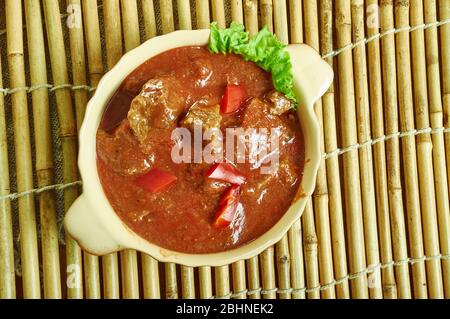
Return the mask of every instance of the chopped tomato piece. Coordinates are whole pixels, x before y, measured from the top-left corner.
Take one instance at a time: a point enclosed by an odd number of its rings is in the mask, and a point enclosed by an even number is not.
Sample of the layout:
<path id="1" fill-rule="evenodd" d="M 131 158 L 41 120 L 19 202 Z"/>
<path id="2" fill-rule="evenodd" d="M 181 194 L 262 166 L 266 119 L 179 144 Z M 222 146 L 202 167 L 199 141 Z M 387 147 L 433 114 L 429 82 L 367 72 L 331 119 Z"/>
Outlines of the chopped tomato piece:
<path id="1" fill-rule="evenodd" d="M 221 104 L 221 112 L 226 114 L 227 113 L 232 113 L 238 110 L 242 103 L 248 98 L 247 93 L 245 88 L 243 85 L 233 84 L 229 84 L 226 88 Z"/>
<path id="2" fill-rule="evenodd" d="M 212 166 L 210 170 L 206 173 L 206 177 L 216 179 L 234 184 L 242 185 L 245 181 L 245 176 L 238 172 L 234 166 L 228 163 L 224 162 L 222 163 L 217 163 Z"/>
<path id="3" fill-rule="evenodd" d="M 219 207 L 215 214 L 214 221 L 214 226 L 217 228 L 227 227 L 233 220 L 236 213 L 239 201 L 240 193 L 240 185 L 233 185 L 229 188 L 228 188 L 222 196 L 219 202 Z"/>
<path id="4" fill-rule="evenodd" d="M 157 168 L 154 168 L 144 175 L 141 176 L 136 179 L 136 184 L 142 188 L 151 192 L 156 193 L 164 191 L 170 187 L 177 179 L 177 177 L 169 173 Z"/>

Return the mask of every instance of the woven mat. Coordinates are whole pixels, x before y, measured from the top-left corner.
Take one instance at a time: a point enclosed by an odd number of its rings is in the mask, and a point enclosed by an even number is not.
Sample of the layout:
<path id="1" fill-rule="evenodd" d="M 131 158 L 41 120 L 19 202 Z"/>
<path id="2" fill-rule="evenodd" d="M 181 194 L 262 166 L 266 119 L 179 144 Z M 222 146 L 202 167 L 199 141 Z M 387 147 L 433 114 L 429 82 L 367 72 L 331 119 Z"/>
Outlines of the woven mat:
<path id="1" fill-rule="evenodd" d="M 194 0 L 83 0 L 1 0 L 0 5 L 0 39 L 2 75 L 0 83 L 0 298 L 318 298 L 450 298 L 450 214 L 449 210 L 450 156 L 450 0 L 387 1 L 367 0 L 314 1 L 310 0 Z M 151 37 L 178 29 L 207 27 L 214 20 L 224 27 L 232 20 L 243 22 L 252 34 L 265 24 L 285 43 L 306 42 L 318 50 L 335 69 L 336 78 L 333 86 L 316 106 L 316 112 L 322 124 L 324 161 L 319 171 L 316 190 L 302 217 L 278 244 L 252 259 L 217 268 L 204 267 L 194 268 L 159 263 L 149 256 L 129 251 L 98 258 L 85 253 L 69 238 L 65 240 L 61 223 L 65 211 L 79 193 L 80 184 L 76 169 L 76 133 L 82 119 L 86 103 L 101 76 L 126 52 Z"/>

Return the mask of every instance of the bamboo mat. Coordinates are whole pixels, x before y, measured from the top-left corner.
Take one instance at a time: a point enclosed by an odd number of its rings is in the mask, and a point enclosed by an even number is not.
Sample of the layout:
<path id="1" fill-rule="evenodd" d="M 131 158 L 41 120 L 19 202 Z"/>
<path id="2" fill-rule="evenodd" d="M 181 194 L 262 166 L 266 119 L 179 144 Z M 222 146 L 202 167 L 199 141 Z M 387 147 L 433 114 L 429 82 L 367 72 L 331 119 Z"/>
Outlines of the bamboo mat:
<path id="1" fill-rule="evenodd" d="M 0 298 L 354 298 L 450 298 L 450 223 L 449 200 L 450 176 L 450 0 L 379 1 L 375 0 L 190 0 L 66 0 L 0 0 L 0 197 Z M 159 263 L 149 256 L 130 250 L 98 258 L 82 251 L 72 239 L 64 236 L 61 224 L 64 213 L 81 191 L 76 165 L 77 133 L 88 101 L 101 77 L 126 52 L 151 37 L 178 29 L 207 28 L 213 19 L 222 27 L 232 21 L 243 22 L 252 35 L 264 24 L 285 43 L 305 42 L 318 50 L 335 69 L 335 82 L 315 108 L 322 130 L 324 159 L 318 173 L 316 189 L 301 218 L 279 243 L 252 259 L 217 268 L 204 267 L 194 268 Z"/>

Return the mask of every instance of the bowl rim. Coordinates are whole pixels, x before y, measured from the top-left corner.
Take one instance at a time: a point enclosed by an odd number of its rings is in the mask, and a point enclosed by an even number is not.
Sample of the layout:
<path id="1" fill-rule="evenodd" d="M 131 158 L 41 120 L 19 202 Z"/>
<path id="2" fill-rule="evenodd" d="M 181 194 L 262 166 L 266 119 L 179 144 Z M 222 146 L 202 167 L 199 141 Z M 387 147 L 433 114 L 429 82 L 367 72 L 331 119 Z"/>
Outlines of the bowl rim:
<path id="1" fill-rule="evenodd" d="M 82 197 L 96 222 L 114 243 L 114 248 L 110 252 L 126 249 L 134 249 L 148 254 L 162 262 L 173 262 L 189 266 L 219 266 L 255 256 L 281 239 L 289 229 L 300 217 L 308 199 L 315 187 L 315 179 L 321 159 L 321 155 L 319 139 L 320 135 L 320 127 L 313 108 L 314 101 L 308 101 L 302 98 L 300 85 L 294 80 L 294 91 L 300 102 L 298 111 L 305 142 L 305 162 L 303 176 L 297 195 L 290 207 L 274 226 L 262 235 L 251 241 L 235 248 L 221 252 L 202 254 L 194 254 L 172 251 L 149 242 L 132 231 L 117 215 L 106 197 L 97 172 L 96 151 L 96 133 L 107 103 L 128 74 L 145 61 L 162 52 L 178 47 L 193 45 L 207 45 L 209 38 L 209 29 L 202 30 L 176 31 L 168 34 L 152 38 L 124 55 L 111 70 L 106 73 L 99 82 L 96 91 L 88 103 L 84 120 L 80 130 L 78 164 L 83 185 Z M 107 252 L 89 248 L 89 241 L 95 240 L 95 233 L 89 238 L 81 238 L 66 225 L 66 228 L 75 240 L 86 250 L 96 255 L 101 255 Z M 302 48 L 306 45 L 296 45 Z"/>

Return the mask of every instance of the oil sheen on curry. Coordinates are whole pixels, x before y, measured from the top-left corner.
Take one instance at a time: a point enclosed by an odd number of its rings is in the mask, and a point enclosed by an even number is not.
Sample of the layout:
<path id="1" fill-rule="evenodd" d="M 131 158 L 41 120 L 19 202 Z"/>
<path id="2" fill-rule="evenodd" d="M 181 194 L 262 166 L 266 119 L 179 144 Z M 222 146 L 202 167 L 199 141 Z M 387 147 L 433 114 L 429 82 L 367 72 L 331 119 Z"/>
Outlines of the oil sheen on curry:
<path id="1" fill-rule="evenodd" d="M 141 65 L 126 78 L 108 104 L 97 133 L 97 167 L 103 189 L 114 210 L 128 227 L 143 238 L 163 248 L 186 253 L 210 253 L 228 250 L 249 242 L 267 232 L 283 215 L 291 205 L 301 181 L 304 162 L 304 144 L 300 125 L 296 114 L 292 109 L 291 101 L 273 88 L 271 75 L 252 62 L 244 61 L 240 56 L 231 54 L 211 54 L 206 47 L 178 47 L 155 56 Z M 252 133 L 241 139 L 240 135 L 226 135 L 233 128 Z M 269 145 L 273 147 L 260 159 L 261 147 L 253 146 Z M 208 149 L 216 160 L 206 160 L 202 153 Z M 193 145 L 190 149 L 182 149 L 179 145 Z M 230 140 L 234 141 L 235 148 L 228 147 Z M 183 155 L 182 160 L 173 157 L 179 153 Z M 178 136 L 177 131 L 191 133 Z M 250 145 L 251 139 L 260 141 Z"/>

